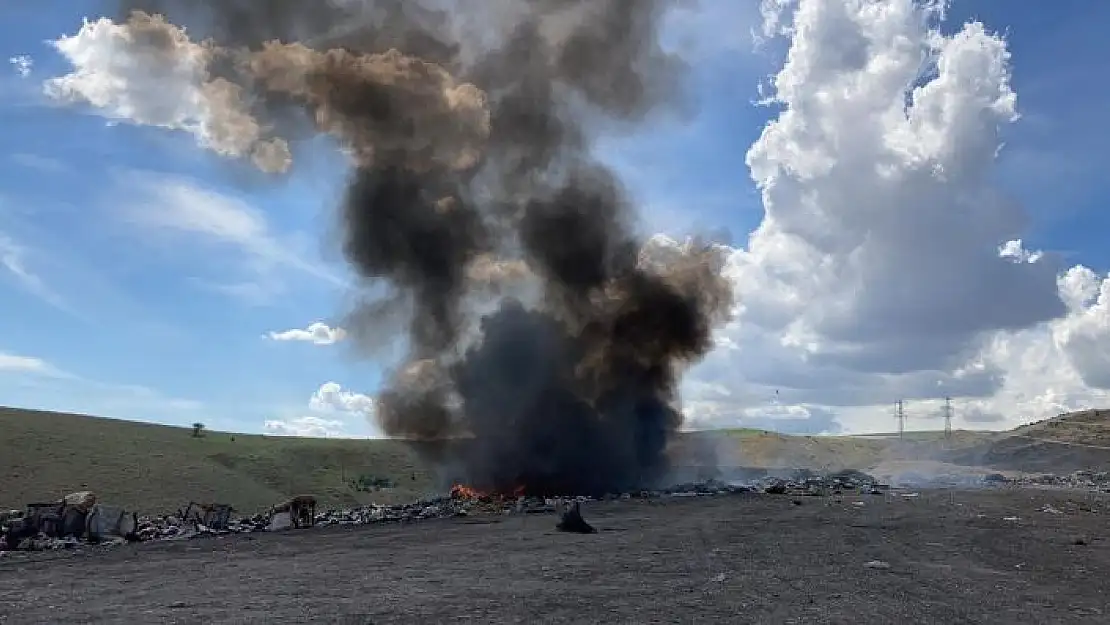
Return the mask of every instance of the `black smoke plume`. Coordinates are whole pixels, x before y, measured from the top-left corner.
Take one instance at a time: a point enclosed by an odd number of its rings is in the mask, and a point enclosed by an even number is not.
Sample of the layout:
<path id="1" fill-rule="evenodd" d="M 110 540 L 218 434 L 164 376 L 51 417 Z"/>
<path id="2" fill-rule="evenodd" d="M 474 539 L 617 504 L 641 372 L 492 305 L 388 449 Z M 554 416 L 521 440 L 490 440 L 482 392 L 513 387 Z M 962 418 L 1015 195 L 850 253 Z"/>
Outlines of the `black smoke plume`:
<path id="1" fill-rule="evenodd" d="M 681 370 L 711 349 L 711 329 L 726 316 L 731 299 L 718 249 L 709 245 L 647 246 L 634 235 L 635 213 L 615 175 L 591 155 L 591 138 L 608 125 L 643 123 L 675 100 L 684 65 L 661 49 L 657 36 L 667 4 L 658 0 L 500 0 L 490 3 L 389 1 L 303 2 L 149 0 L 126 3 L 125 8 L 156 12 L 205 36 L 213 55 L 211 76 L 242 87 L 241 105 L 277 140 L 311 129 L 328 133 L 351 154 L 354 165 L 341 209 L 343 250 L 352 267 L 369 283 L 388 285 L 389 295 L 373 299 L 349 316 L 350 333 L 371 343 L 402 315 L 409 356 L 379 395 L 378 418 L 387 434 L 416 441 L 452 441 L 449 458 L 470 486 L 483 490 L 562 494 L 597 493 L 649 486 L 667 471 L 667 446 L 681 423 L 675 390 Z"/>

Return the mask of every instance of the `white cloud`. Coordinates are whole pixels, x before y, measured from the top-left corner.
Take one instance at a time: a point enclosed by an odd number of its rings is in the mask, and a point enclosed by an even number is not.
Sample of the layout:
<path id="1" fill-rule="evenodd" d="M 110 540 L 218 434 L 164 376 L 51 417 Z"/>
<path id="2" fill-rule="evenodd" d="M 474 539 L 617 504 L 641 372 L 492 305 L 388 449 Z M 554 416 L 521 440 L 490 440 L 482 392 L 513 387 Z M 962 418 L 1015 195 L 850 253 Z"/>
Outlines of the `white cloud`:
<path id="1" fill-rule="evenodd" d="M 314 322 L 304 329 L 293 329 L 277 332 L 270 332 L 266 335 L 272 340 L 279 341 L 289 341 L 310 342 L 316 345 L 332 345 L 344 339 L 347 333 L 341 328 L 333 328 L 322 322 Z"/>
<path id="2" fill-rule="evenodd" d="M 54 371 L 53 367 L 43 360 L 38 358 L 0 352 L 0 372 L 18 372 L 42 374 L 45 375 L 50 374 Z"/>
<path id="3" fill-rule="evenodd" d="M 1085 266 L 1075 266 L 1060 278 L 1061 295 L 1069 305 L 1070 314 L 1052 325 L 1054 344 L 1060 348 L 1074 367 L 1077 375 L 1089 386 L 1110 391 L 1110 275 L 1099 276 Z"/>
<path id="4" fill-rule="evenodd" d="M 274 435 L 321 438 L 330 437 L 343 437 L 348 436 L 344 421 L 310 416 L 304 416 L 285 420 L 266 420 L 263 426 L 266 432 Z"/>
<path id="5" fill-rule="evenodd" d="M 1025 248 L 1021 239 L 1017 239 L 1008 241 L 998 248 L 999 255 L 1014 262 L 1023 263 L 1034 263 L 1043 258 L 1044 254 L 1040 251 L 1030 251 Z"/>
<path id="6" fill-rule="evenodd" d="M 312 396 L 309 403 L 311 409 L 325 412 L 334 411 L 359 414 L 371 419 L 374 417 L 376 403 L 373 397 L 343 389 L 340 385 L 334 382 L 325 382 Z"/>
<path id="7" fill-rule="evenodd" d="M 185 178 L 133 171 L 122 178 L 130 199 L 122 204 L 125 218 L 149 232 L 158 232 L 183 234 L 232 250 L 240 255 L 239 275 L 221 275 L 211 279 L 196 279 L 201 286 L 255 304 L 267 303 L 286 289 L 282 270 L 291 270 L 341 287 L 346 283 L 324 267 L 299 255 L 291 242 L 273 232 L 265 216 L 252 206 L 236 198 L 199 186 Z"/>
<path id="8" fill-rule="evenodd" d="M 48 96 L 62 102 L 86 104 L 108 119 L 187 132 L 195 136 L 199 144 L 220 154 L 236 157 L 251 155 L 269 171 L 280 171 L 289 166 L 288 148 L 285 142 L 262 139 L 262 129 L 249 112 L 241 88 L 225 80 L 211 78 L 208 71 L 212 51 L 205 45 L 190 41 L 182 29 L 165 28 L 161 16 L 128 24 L 116 24 L 106 18 L 85 22 L 76 34 L 59 38 L 51 44 L 73 67 L 72 73 L 45 81 L 44 90 Z"/>
<path id="9" fill-rule="evenodd" d="M 27 258 L 30 254 L 30 250 L 2 232 L 0 232 L 0 267 L 6 270 L 24 289 L 53 306 L 71 314 L 75 313 L 60 295 L 46 284 L 41 277 L 30 269 Z"/>
<path id="10" fill-rule="evenodd" d="M 338 383 L 326 382 L 315 391 L 309 401 L 309 408 L 314 414 L 265 421 L 264 428 L 267 432 L 280 435 L 319 437 L 345 437 L 380 436 L 375 420 L 375 399 L 369 396 L 343 389 Z"/>
<path id="11" fill-rule="evenodd" d="M 994 185 L 993 170 L 1005 127 L 1018 119 L 1006 40 L 974 22 L 945 37 L 934 27 L 942 16 L 941 3 L 781 0 L 763 3 L 770 31 L 791 42 L 782 70 L 772 78 L 774 102 L 781 109 L 749 151 L 747 161 L 766 213 L 744 248 L 734 249 L 727 268 L 737 295 L 735 318 L 716 340 L 720 347 L 692 371 L 683 388 L 684 405 L 695 424 L 803 426 L 814 431 L 894 429 L 892 402 L 907 398 L 913 419 L 932 419 L 921 427 L 940 427 L 934 418 L 945 395 L 957 397 L 957 425 L 984 425 L 984 415 L 1003 417 L 989 425 L 1002 427 L 1110 400 L 1110 280 L 1079 267 L 1064 271 L 1055 255 L 1026 250 L 1021 239 L 1025 212 Z"/>
<path id="12" fill-rule="evenodd" d="M 26 55 L 18 55 L 9 58 L 9 63 L 20 77 L 25 78 L 29 77 L 33 69 L 33 62 L 32 58 Z"/>

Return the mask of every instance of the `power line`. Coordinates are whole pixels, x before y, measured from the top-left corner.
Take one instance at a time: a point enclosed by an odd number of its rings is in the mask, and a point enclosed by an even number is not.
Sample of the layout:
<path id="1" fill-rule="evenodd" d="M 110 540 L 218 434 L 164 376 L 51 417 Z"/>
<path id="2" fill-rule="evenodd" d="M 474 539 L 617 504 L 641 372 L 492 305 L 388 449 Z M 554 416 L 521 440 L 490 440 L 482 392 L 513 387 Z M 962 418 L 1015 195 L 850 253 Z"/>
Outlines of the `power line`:
<path id="1" fill-rule="evenodd" d="M 951 397 L 945 397 L 944 412 L 943 411 L 944 421 L 944 435 L 946 440 L 950 440 L 952 435 L 952 414 Z"/>

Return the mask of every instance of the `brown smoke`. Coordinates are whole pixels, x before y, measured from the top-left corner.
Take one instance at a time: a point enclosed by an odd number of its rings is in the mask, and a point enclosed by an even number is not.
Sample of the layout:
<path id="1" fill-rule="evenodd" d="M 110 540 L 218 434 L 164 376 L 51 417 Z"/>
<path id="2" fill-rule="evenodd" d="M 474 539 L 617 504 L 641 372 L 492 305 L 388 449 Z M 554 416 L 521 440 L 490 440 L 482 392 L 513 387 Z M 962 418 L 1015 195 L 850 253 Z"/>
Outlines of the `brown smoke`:
<path id="1" fill-rule="evenodd" d="M 697 243 L 650 250 L 633 234 L 636 214 L 616 176 L 590 154 L 591 138 L 608 125 L 641 123 L 674 97 L 683 65 L 660 49 L 656 36 L 667 4 L 660 0 L 499 0 L 484 23 L 461 11 L 468 3 L 379 1 L 306 3 L 235 0 L 187 3 L 169 1 L 130 3 L 128 8 L 164 9 L 173 21 L 192 19 L 212 35 L 198 46 L 210 57 L 202 80 L 232 156 L 252 156 L 262 169 L 282 172 L 306 127 L 330 135 L 352 158 L 352 171 L 341 211 L 343 253 L 362 278 L 388 287 L 388 294 L 363 305 L 348 318 L 354 338 L 390 332 L 396 318 L 406 319 L 408 357 L 379 394 L 379 419 L 387 434 L 426 441 L 464 435 L 471 441 L 456 451 L 467 480 L 481 488 L 573 493 L 623 489 L 649 484 L 665 470 L 665 445 L 682 421 L 675 405 L 678 375 L 710 349 L 712 328 L 726 317 L 731 299 L 717 247 Z M 135 12 L 128 23 L 151 36 L 179 43 L 184 34 L 164 20 Z"/>

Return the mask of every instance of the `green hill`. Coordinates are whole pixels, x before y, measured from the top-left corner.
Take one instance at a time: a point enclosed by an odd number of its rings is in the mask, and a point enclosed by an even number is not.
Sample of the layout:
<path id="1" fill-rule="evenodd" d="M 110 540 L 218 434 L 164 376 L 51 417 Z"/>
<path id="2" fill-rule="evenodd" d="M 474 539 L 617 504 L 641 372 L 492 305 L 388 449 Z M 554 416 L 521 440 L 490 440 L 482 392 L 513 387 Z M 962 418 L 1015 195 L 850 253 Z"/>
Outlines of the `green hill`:
<path id="1" fill-rule="evenodd" d="M 55 500 L 66 493 L 86 488 L 96 491 L 103 500 L 147 511 L 174 511 L 192 501 L 230 503 L 245 512 L 265 509 L 293 493 L 312 493 L 331 505 L 347 505 L 370 500 L 410 500 L 433 488 L 432 476 L 421 468 L 415 454 L 404 444 L 392 441 L 293 438 L 209 432 L 197 439 L 189 429 L 94 417 L 6 408 L 0 408 L 0 475 L 5 476 L 0 489 L 0 508 L 21 507 L 27 502 Z M 369 493 L 349 486 L 360 478 L 367 483 L 379 478 L 393 481 L 397 487 Z"/>
<path id="2" fill-rule="evenodd" d="M 87 488 L 98 493 L 102 500 L 148 512 L 172 512 L 191 501 L 229 503 L 245 514 L 262 510 L 293 494 L 310 493 L 332 506 L 410 501 L 443 487 L 407 443 L 385 440 L 316 439 L 209 432 L 194 438 L 190 429 L 87 416 L 0 407 L 0 508 L 18 508 L 29 502 L 55 500 L 67 493 Z M 965 465 L 1028 467 L 1046 471 L 1095 466 L 1110 466 L 1110 410 L 1071 414 L 1004 433 L 956 431 L 948 441 L 941 432 L 907 432 L 903 439 L 887 436 L 857 437 L 790 436 L 758 430 L 736 430 L 686 433 L 674 443 L 678 463 L 757 467 L 805 467 L 817 469 L 870 468 L 889 461 L 942 459 Z"/>
<path id="3" fill-rule="evenodd" d="M 396 441 L 277 437 L 208 431 L 201 437 L 193 437 L 191 429 L 80 415 L 0 408 L 0 475 L 7 476 L 0 491 L 0 508 L 20 507 L 29 502 L 55 500 L 66 493 L 87 488 L 96 492 L 103 500 L 145 511 L 174 511 L 192 501 L 230 503 L 243 512 L 262 510 L 293 494 L 312 493 L 328 505 L 344 506 L 370 502 L 410 501 L 442 487 L 409 445 Z M 753 430 L 685 434 L 677 443 L 682 463 L 712 457 L 721 465 L 833 468 L 863 466 L 882 458 L 890 444 L 880 441 L 847 438 L 795 437 Z M 361 479 L 365 484 L 383 480 L 394 486 L 377 490 L 352 486 Z"/>

